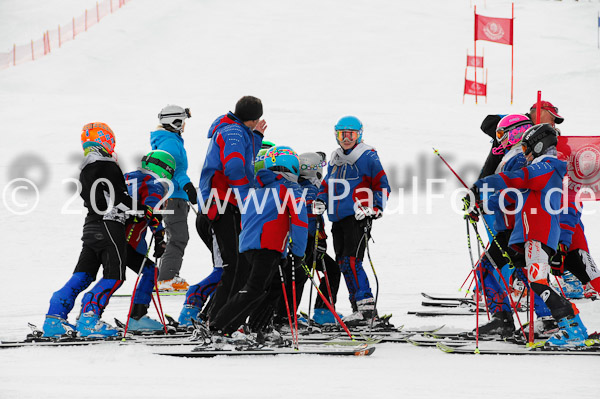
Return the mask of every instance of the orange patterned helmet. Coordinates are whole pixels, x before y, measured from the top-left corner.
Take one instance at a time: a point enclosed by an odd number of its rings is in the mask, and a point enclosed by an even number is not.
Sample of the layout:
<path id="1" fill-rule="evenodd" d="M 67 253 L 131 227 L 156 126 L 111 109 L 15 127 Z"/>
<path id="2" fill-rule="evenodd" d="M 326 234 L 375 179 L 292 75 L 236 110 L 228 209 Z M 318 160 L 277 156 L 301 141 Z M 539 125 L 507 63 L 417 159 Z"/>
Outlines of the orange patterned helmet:
<path id="1" fill-rule="evenodd" d="M 81 136 L 82 147 L 85 149 L 91 146 L 101 146 L 108 151 L 109 155 L 113 153 L 116 141 L 112 130 L 107 124 L 100 122 L 94 122 L 83 125 Z"/>

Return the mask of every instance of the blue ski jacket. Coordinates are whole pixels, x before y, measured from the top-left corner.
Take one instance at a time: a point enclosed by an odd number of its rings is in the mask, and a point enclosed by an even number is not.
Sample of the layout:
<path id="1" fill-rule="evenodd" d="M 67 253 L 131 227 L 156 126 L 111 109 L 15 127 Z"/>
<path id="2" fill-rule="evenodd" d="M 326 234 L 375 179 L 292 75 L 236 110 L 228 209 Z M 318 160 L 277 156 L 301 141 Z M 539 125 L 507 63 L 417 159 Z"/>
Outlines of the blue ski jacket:
<path id="1" fill-rule="evenodd" d="M 566 172 L 566 162 L 558 159 L 552 155 L 544 155 L 535 159 L 531 165 L 516 171 L 502 172 L 479 180 L 474 184 L 481 189 L 485 184 L 497 190 L 501 190 L 511 187 L 523 190 L 523 202 L 517 205 L 519 211 L 515 216 L 515 226 L 508 243 L 516 250 L 522 253 L 525 242 L 532 240 L 540 241 L 552 249 L 556 249 L 559 241 L 560 231 L 559 213 L 561 208 L 562 184 L 563 178 Z"/>
<path id="2" fill-rule="evenodd" d="M 346 154 L 340 147 L 334 152 L 328 165 L 327 174 L 322 183 L 318 198 L 326 204 L 329 220 L 335 222 L 355 214 L 354 205 L 357 201 L 363 205 L 384 210 L 385 204 L 390 192 L 390 188 L 387 177 L 375 149 L 361 142 Z M 344 196 L 345 187 L 350 189 Z M 372 197 L 372 204 L 369 204 L 369 197 Z"/>
<path id="3" fill-rule="evenodd" d="M 241 212 L 241 218 L 242 226 L 239 249 L 241 253 L 253 249 L 267 249 L 280 252 L 284 258 L 289 250 L 296 256 L 303 257 L 307 243 L 307 212 L 300 184 L 285 179 L 282 175 L 266 169 L 261 169 L 256 176 L 256 182 L 259 188 L 250 191 L 250 195 L 245 200 Z"/>
<path id="4" fill-rule="evenodd" d="M 146 170 L 137 170 L 124 174 L 127 185 L 127 189 L 129 194 L 132 198 L 136 199 L 145 206 L 156 208 L 167 192 L 162 183 L 158 182 L 159 176 Z M 128 238 L 128 243 L 140 254 L 146 254 L 148 248 L 145 238 L 147 227 L 146 219 L 138 217 L 139 221 L 134 221 L 127 224 L 126 231 Z M 162 224 L 154 231 L 159 231 L 164 229 Z M 139 210 L 144 212 L 144 209 Z"/>
<path id="5" fill-rule="evenodd" d="M 187 153 L 184 147 L 184 140 L 180 134 L 164 130 L 158 130 L 151 132 L 150 142 L 152 150 L 162 150 L 171 154 L 174 158 L 176 162 L 175 172 L 172 180 L 174 187 L 174 191 L 170 196 L 170 198 L 179 198 L 188 201 L 189 199 L 183 188 L 190 180 L 187 174 L 188 164 Z"/>
<path id="6" fill-rule="evenodd" d="M 233 190 L 237 189 L 239 193 L 239 199 L 244 199 L 248 194 L 248 190 L 253 187 L 254 175 L 254 161 L 262 143 L 262 135 L 256 131 L 252 131 L 239 120 L 233 113 L 229 112 L 228 114 L 221 116 L 214 121 L 209 130 L 208 135 L 210 141 L 201 174 L 199 185 L 201 199 L 199 199 L 200 203 L 206 203 L 211 194 L 212 189 L 215 197 L 221 201 L 226 201 L 237 206 L 238 201 Z"/>

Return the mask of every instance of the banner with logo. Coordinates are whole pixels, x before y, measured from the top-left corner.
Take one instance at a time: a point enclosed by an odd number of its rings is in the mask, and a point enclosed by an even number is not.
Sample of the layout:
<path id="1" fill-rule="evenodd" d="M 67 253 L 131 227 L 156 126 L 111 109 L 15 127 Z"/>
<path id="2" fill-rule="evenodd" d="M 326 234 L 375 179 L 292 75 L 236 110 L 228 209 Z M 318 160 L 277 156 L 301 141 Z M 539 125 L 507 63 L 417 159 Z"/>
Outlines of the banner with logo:
<path id="1" fill-rule="evenodd" d="M 479 83 L 474 81 L 465 79 L 464 94 L 483 96 L 487 96 L 487 85 L 483 83 Z"/>
<path id="2" fill-rule="evenodd" d="M 488 17 L 475 14 L 475 40 L 483 40 L 502 44 L 511 45 L 513 44 L 513 18 L 500 18 Z"/>
<path id="3" fill-rule="evenodd" d="M 467 66 L 470 67 L 476 67 L 483 68 L 484 66 L 484 57 L 482 56 L 473 56 L 467 55 Z"/>
<path id="4" fill-rule="evenodd" d="M 568 188 L 568 194 L 569 200 L 574 200 L 578 199 L 583 201 L 600 200 L 600 136 L 559 136 L 557 148 L 559 159 L 567 161 L 567 174 L 565 182 Z"/>

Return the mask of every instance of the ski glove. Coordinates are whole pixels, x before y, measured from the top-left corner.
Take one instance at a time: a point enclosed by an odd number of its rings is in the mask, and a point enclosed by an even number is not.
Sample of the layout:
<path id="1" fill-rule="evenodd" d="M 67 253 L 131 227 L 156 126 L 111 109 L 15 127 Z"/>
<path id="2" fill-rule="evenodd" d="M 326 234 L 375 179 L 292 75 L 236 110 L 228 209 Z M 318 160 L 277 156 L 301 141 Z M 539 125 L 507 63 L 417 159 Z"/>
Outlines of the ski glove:
<path id="1" fill-rule="evenodd" d="M 373 218 L 375 220 L 382 218 L 380 217 L 383 217 L 383 212 L 382 210 L 378 208 L 374 208 L 375 215 L 374 213 Z"/>
<path id="2" fill-rule="evenodd" d="M 326 210 L 326 203 L 320 200 L 315 200 L 312 205 L 313 210 L 312 208 L 314 214 L 317 215 L 322 215 Z"/>
<path id="3" fill-rule="evenodd" d="M 189 182 L 184 185 L 183 189 L 186 193 L 188 196 L 189 202 L 196 206 L 197 203 L 197 193 L 196 189 L 193 184 L 194 183 Z"/>
<path id="4" fill-rule="evenodd" d="M 300 257 L 295 255 L 294 254 L 292 258 L 293 260 L 293 266 L 295 269 L 302 268 L 302 266 L 304 262 L 304 257 Z"/>
<path id="5" fill-rule="evenodd" d="M 164 228 L 160 230 L 155 231 L 154 236 L 155 241 L 154 250 L 153 256 L 156 258 L 160 258 L 164 253 L 166 248 L 166 243 L 164 238 L 165 232 Z"/>
<path id="6" fill-rule="evenodd" d="M 364 219 L 367 218 L 372 218 L 376 215 L 376 211 L 371 208 L 359 205 L 356 209 L 355 212 L 355 219 L 359 221 Z"/>
<path id="7" fill-rule="evenodd" d="M 568 252 L 568 249 L 566 245 L 562 243 L 559 243 L 556 253 L 551 257 L 550 261 L 551 271 L 553 275 L 558 276 L 562 276 L 564 273 L 564 262 Z"/>
<path id="8" fill-rule="evenodd" d="M 161 223 L 162 217 L 161 215 L 155 215 L 154 212 L 154 208 L 148 205 L 145 210 L 145 214 L 144 214 L 147 221 L 148 226 L 153 230 L 154 230 L 159 227 Z"/>
<path id="9" fill-rule="evenodd" d="M 324 257 L 326 253 L 327 249 L 327 243 L 326 239 L 320 239 L 318 240 L 317 249 L 317 258 L 318 260 L 322 260 Z"/>

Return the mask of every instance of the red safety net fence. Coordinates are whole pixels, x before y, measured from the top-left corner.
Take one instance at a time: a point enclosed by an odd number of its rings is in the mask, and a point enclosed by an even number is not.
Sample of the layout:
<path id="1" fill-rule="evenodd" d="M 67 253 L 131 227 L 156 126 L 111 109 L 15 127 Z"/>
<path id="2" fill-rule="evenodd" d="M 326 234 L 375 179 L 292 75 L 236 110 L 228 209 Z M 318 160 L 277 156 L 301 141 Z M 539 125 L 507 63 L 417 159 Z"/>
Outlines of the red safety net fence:
<path id="1" fill-rule="evenodd" d="M 42 37 L 29 43 L 20 45 L 13 45 L 13 48 L 7 53 L 0 53 L 0 69 L 4 69 L 40 58 L 61 47 L 65 43 L 74 39 L 80 34 L 85 32 L 91 27 L 100 22 L 103 18 L 119 9 L 133 0 L 106 0 L 97 2 L 95 8 L 90 9 L 86 9 L 84 13 L 78 17 L 73 17 L 72 20 L 63 25 L 59 24 L 54 30 L 45 30 Z"/>

